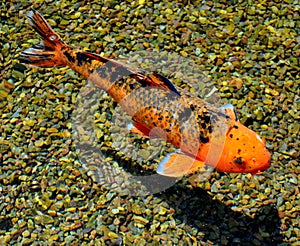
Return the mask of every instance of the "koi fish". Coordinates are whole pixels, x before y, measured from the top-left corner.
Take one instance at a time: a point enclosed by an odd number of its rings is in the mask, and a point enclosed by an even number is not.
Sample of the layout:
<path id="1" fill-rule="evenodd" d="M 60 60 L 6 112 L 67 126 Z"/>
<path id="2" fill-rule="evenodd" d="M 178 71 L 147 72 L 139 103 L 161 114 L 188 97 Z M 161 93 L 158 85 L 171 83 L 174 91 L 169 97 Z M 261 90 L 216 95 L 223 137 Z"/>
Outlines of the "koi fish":
<path id="1" fill-rule="evenodd" d="M 218 109 L 201 99 L 189 94 L 180 88 L 176 88 L 166 77 L 154 72 L 149 72 L 133 68 L 113 60 L 85 51 L 73 48 L 65 43 L 37 11 L 30 11 L 28 15 L 29 23 L 42 38 L 42 42 L 22 52 L 19 58 L 21 62 L 32 66 L 45 68 L 56 66 L 67 66 L 88 79 L 98 87 L 105 90 L 132 118 L 133 122 L 131 130 L 145 136 L 154 135 L 160 137 L 164 135 L 166 140 L 178 148 L 177 152 L 168 154 L 159 164 L 156 171 L 162 175 L 173 177 L 180 177 L 194 172 L 205 165 L 213 166 L 219 171 L 233 173 L 249 173 L 254 174 L 267 169 L 270 165 L 270 154 L 262 137 L 246 127 L 239 122 L 232 105 L 226 105 Z"/>

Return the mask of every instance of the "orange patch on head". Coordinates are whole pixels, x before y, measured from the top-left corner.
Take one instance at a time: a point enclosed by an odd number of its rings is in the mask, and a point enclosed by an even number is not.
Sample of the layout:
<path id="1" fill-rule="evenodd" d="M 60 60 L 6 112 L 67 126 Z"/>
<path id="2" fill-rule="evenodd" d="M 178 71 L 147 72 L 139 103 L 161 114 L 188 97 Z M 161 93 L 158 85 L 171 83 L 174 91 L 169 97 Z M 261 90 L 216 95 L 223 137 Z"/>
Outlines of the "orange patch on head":
<path id="1" fill-rule="evenodd" d="M 256 173 L 260 171 L 266 170 L 270 165 L 270 153 L 266 148 L 265 143 L 256 133 L 239 123 L 235 122 L 234 126 L 230 128 L 227 132 L 225 141 L 222 149 L 215 150 L 222 152 L 217 152 L 214 154 L 220 156 L 212 163 L 207 163 L 207 165 L 213 166 L 218 170 L 223 172 L 244 173 Z M 204 158 L 207 154 L 212 144 L 207 144 L 201 151 L 203 152 L 200 158 Z"/>

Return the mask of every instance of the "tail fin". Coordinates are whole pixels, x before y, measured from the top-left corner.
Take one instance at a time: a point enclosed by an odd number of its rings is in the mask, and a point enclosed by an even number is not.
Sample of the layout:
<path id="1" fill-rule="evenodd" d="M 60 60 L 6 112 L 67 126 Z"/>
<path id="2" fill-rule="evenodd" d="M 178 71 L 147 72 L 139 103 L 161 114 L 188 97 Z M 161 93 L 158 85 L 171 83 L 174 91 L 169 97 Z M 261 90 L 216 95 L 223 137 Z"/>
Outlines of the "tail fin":
<path id="1" fill-rule="evenodd" d="M 62 41 L 60 37 L 50 26 L 39 12 L 35 11 L 29 11 L 28 16 L 29 22 L 32 27 L 37 31 L 42 38 L 42 42 L 38 45 L 36 45 L 22 52 L 19 58 L 19 60 L 23 63 L 39 67 L 45 67 L 60 66 L 65 65 L 59 51 L 64 47 L 68 46 Z"/>

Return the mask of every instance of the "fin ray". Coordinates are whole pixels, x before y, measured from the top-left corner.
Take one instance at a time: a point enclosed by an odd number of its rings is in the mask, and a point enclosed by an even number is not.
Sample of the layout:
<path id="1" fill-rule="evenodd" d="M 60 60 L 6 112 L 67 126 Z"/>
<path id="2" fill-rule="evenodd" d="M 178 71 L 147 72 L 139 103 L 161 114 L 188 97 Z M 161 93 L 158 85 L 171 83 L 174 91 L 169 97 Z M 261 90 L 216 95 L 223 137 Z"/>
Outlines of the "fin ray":
<path id="1" fill-rule="evenodd" d="M 161 75 L 156 72 L 154 72 L 149 75 L 152 80 L 160 87 L 167 88 L 171 91 L 175 93 L 179 96 L 180 96 L 180 94 L 170 80 L 164 76 Z"/>
<path id="2" fill-rule="evenodd" d="M 168 155 L 159 163 L 159 165 L 157 169 L 157 173 L 164 176 L 175 177 L 181 177 L 185 175 L 189 174 L 198 170 L 199 168 L 204 166 L 204 162 L 197 160 L 194 158 L 190 156 L 186 155 L 182 153 L 172 153 Z"/>
<path id="3" fill-rule="evenodd" d="M 150 86 L 162 88 L 166 89 L 173 92 L 179 96 L 180 96 L 180 94 L 175 87 L 170 81 L 169 79 L 155 72 L 149 72 L 151 73 L 145 72 L 135 72 L 137 73 L 133 73 L 133 77 L 138 81 L 145 87 L 149 87 Z"/>

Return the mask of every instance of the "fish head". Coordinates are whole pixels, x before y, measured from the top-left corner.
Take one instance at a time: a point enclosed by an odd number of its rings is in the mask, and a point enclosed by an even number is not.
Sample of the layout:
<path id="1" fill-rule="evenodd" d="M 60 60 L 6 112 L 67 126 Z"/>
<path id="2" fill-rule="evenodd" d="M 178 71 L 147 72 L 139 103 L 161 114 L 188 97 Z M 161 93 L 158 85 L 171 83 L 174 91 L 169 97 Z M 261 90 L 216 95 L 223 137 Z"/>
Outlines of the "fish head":
<path id="1" fill-rule="evenodd" d="M 248 173 L 255 174 L 261 171 L 268 169 L 270 166 L 270 152 L 267 150 L 265 140 L 253 131 L 249 129 L 240 123 L 236 121 L 232 126 L 228 128 L 222 147 L 219 151 L 221 151 L 215 163 L 206 163 L 209 165 L 213 166 L 218 170 L 223 172 L 236 173 Z M 212 148 L 212 144 L 208 147 Z"/>

